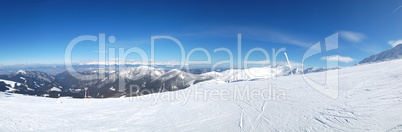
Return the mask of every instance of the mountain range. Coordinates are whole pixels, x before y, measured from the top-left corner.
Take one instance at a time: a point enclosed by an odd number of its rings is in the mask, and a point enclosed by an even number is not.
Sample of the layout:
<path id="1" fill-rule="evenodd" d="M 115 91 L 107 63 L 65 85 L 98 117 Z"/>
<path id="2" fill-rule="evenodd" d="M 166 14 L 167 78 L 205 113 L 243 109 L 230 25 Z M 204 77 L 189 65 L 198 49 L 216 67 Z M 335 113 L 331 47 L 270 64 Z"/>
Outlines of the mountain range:
<path id="1" fill-rule="evenodd" d="M 84 88 L 88 88 L 87 96 L 99 98 L 146 95 L 146 94 L 170 91 L 174 91 L 186 88 L 194 84 L 208 80 L 215 79 L 228 83 L 242 81 L 251 81 L 259 79 L 270 78 L 282 76 L 287 76 L 293 74 L 298 74 L 315 72 L 319 72 L 327 70 L 326 68 L 311 68 L 304 70 L 300 68 L 294 68 L 290 69 L 288 66 L 280 65 L 274 65 L 276 66 L 261 67 L 257 67 L 246 69 L 233 69 L 225 70 L 220 72 L 214 71 L 203 73 L 204 69 L 194 69 L 189 71 L 195 71 L 202 74 L 194 74 L 186 72 L 186 70 L 174 69 L 168 70 L 161 68 L 155 68 L 146 66 L 130 67 L 117 71 L 107 68 L 103 70 L 98 69 L 79 72 L 79 74 L 86 75 L 94 75 L 105 74 L 105 77 L 100 79 L 96 78 L 92 78 L 85 80 L 81 80 L 74 77 L 67 71 L 54 75 L 39 71 L 26 71 L 20 70 L 14 73 L 7 75 L 0 75 L 0 82 L 4 81 L 8 83 L 0 84 L 3 91 L 40 96 L 48 96 L 52 97 L 69 96 L 77 98 L 81 98 L 85 97 Z"/>
<path id="2" fill-rule="evenodd" d="M 327 68 L 321 67 L 314 67 L 305 69 L 297 68 L 290 69 L 288 66 L 280 65 L 273 65 L 265 67 L 256 67 L 245 69 L 228 69 L 216 71 L 200 68 L 187 70 L 181 69 L 157 68 L 146 66 L 127 67 L 119 71 L 107 68 L 103 69 L 82 68 L 79 74 L 86 75 L 96 75 L 105 74 L 105 78 L 92 78 L 85 80 L 80 80 L 74 77 L 67 71 L 54 75 L 39 71 L 26 71 L 22 70 L 6 75 L 0 75 L 0 91 L 12 92 L 31 95 L 56 97 L 67 96 L 78 98 L 85 97 L 84 88 L 88 88 L 87 96 L 98 98 L 129 96 L 136 96 L 154 93 L 173 91 L 184 89 L 194 84 L 213 79 L 227 83 L 243 81 L 251 81 L 261 79 L 271 78 L 283 76 L 288 76 L 294 74 L 304 74 L 339 69 L 340 67 Z M 373 63 L 402 58 L 402 45 L 397 45 L 396 47 L 368 57 L 357 64 Z"/>

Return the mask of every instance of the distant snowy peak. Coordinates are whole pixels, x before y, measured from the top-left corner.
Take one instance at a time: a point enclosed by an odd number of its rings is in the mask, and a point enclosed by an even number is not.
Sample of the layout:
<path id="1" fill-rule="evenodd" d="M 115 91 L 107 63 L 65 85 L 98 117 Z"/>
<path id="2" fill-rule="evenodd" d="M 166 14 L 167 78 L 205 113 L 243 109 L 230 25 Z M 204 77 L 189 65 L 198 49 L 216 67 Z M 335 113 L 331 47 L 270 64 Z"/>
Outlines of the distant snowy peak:
<path id="1" fill-rule="evenodd" d="M 23 70 L 20 70 L 15 73 L 17 74 L 25 74 L 27 73 Z"/>
<path id="2" fill-rule="evenodd" d="M 84 73 L 89 74 L 93 74 L 104 73 L 111 74 L 117 72 L 115 70 L 104 68 L 106 69 L 98 69 L 89 71 L 85 71 L 82 73 L 86 74 Z"/>
<path id="3" fill-rule="evenodd" d="M 359 62 L 358 64 L 363 64 L 368 63 L 379 62 L 402 58 L 402 44 L 399 44 L 393 48 L 382 52 L 368 57 Z"/>

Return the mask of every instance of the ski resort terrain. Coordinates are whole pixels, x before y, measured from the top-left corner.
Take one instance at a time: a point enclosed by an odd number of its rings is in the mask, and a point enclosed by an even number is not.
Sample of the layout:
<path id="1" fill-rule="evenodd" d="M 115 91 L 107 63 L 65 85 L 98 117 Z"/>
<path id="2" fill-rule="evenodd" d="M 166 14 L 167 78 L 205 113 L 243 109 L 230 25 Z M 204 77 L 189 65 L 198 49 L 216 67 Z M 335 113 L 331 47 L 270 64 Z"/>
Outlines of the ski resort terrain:
<path id="1" fill-rule="evenodd" d="M 324 95 L 307 84 L 302 74 L 295 75 L 234 82 L 229 83 L 218 79 L 206 81 L 192 85 L 188 88 L 176 91 L 157 93 L 142 96 L 101 99 L 48 98 L 0 92 L 0 130 L 5 131 L 137 131 L 260 131 L 388 131 L 402 131 L 402 125 L 402 59 L 347 67 L 339 69 L 339 97 L 334 99 Z M 325 72 L 305 74 L 309 79 L 324 83 L 325 75 L 337 70 L 329 70 Z M 253 92 L 265 91 L 262 96 L 253 96 Z M 328 77 L 329 81 L 337 78 Z"/>

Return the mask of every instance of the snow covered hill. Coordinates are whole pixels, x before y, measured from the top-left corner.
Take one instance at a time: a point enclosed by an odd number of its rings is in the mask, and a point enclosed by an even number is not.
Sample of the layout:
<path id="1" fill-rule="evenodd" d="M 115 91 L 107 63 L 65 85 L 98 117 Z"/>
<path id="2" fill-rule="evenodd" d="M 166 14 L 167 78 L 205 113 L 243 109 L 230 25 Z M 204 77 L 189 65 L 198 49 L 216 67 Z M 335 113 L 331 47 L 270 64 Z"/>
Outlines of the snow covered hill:
<path id="1" fill-rule="evenodd" d="M 59 92 L 63 88 L 59 83 L 55 82 L 55 78 L 51 75 L 43 72 L 37 71 L 26 71 L 20 70 L 17 72 L 13 73 L 9 75 L 0 75 L 0 82 L 6 82 L 4 83 L 6 84 L 0 83 L 0 87 L 5 87 L 7 88 L 6 92 L 11 92 L 16 93 L 33 95 L 42 96 L 47 96 L 51 93 L 52 97 L 57 97 L 57 93 L 53 93 L 55 92 Z M 0 90 L 0 91 L 4 91 L 5 90 Z"/>
<path id="2" fill-rule="evenodd" d="M 43 72 L 37 71 L 26 71 L 20 70 L 17 72 L 13 73 L 9 75 L 0 75 L 0 79 L 8 80 L 13 81 L 24 84 L 32 88 L 36 89 L 45 87 L 47 88 L 57 86 L 59 85 L 56 83 L 54 83 L 55 79 L 52 75 Z"/>
<path id="3" fill-rule="evenodd" d="M 129 67 L 119 70 L 110 68 L 100 69 L 94 69 L 80 72 L 80 74 L 87 75 L 92 75 L 105 74 L 104 78 L 100 79 L 95 76 L 87 76 L 85 80 L 81 80 L 74 77 L 67 71 L 55 75 L 51 75 L 44 72 L 36 71 L 26 71 L 20 70 L 17 72 L 7 75 L 0 75 L 0 79 L 8 80 L 18 82 L 24 85 L 12 86 L 6 86 L 2 82 L 0 85 L 2 92 L 10 88 L 15 93 L 34 95 L 40 96 L 51 95 L 50 97 L 63 97 L 67 96 L 77 98 L 84 98 L 84 88 L 88 88 L 89 96 L 97 98 L 119 97 L 126 95 L 130 92 L 130 88 L 134 87 L 139 89 L 140 94 L 133 94 L 137 96 L 150 93 L 172 91 L 186 88 L 193 84 L 212 79 L 221 80 L 225 82 L 233 82 L 272 78 L 291 75 L 291 73 L 296 74 L 317 72 L 326 71 L 326 68 L 311 68 L 304 71 L 299 68 L 294 68 L 290 69 L 288 66 L 280 65 L 274 65 L 276 66 L 259 67 L 255 67 L 247 69 L 231 69 L 220 72 L 212 71 L 200 75 L 188 73 L 183 69 L 174 69 L 168 70 L 160 68 L 155 68 L 147 66 Z M 118 80 L 120 79 L 124 80 L 121 82 Z"/>
<path id="4" fill-rule="evenodd" d="M 402 131 L 402 66 L 402 59 L 366 65 L 361 65 L 339 69 L 339 95 L 338 99 L 332 99 L 320 93 L 306 83 L 301 75 L 279 77 L 275 79 L 261 79 L 253 81 L 246 81 L 227 83 L 217 79 L 203 82 L 193 85 L 186 89 L 177 91 L 151 94 L 132 98 L 84 99 L 61 98 L 57 99 L 28 96 L 18 94 L 0 93 L 0 130 L 5 131 L 109 131 L 234 131 Z M 325 72 L 309 73 L 308 78 L 321 82 L 325 76 Z M 258 96 L 254 98 L 248 98 L 252 91 L 265 91 L 267 96 Z M 236 97 L 238 90 L 246 96 Z M 327 72 L 336 72 L 334 69 Z M 329 77 L 330 80 L 337 79 Z"/>
<path id="5" fill-rule="evenodd" d="M 370 63 L 376 62 L 380 62 L 389 60 L 398 59 L 402 58 L 402 44 L 399 44 L 393 48 L 382 52 L 368 57 L 359 62 L 359 64 Z"/>
<path id="6" fill-rule="evenodd" d="M 276 65 L 274 66 L 260 67 L 256 67 L 245 69 L 231 69 L 221 72 L 219 72 L 213 71 L 201 74 L 201 76 L 204 76 L 228 82 L 243 81 L 259 79 L 268 78 L 272 78 L 276 77 L 283 76 L 291 75 L 291 71 L 289 67 L 287 66 L 280 65 Z M 298 68 L 294 68 L 293 67 L 292 72 L 296 74 L 300 74 L 302 70 Z"/>
<path id="7" fill-rule="evenodd" d="M 340 69 L 340 67 L 327 68 L 321 67 L 316 67 L 308 68 L 304 70 L 300 68 L 294 68 L 290 69 L 288 66 L 282 65 L 273 65 L 275 66 L 259 67 L 254 67 L 246 69 L 231 69 L 220 72 L 213 71 L 201 74 L 201 76 L 203 76 L 220 80 L 227 82 L 247 81 L 251 80 L 262 79 L 274 78 L 284 76 L 288 76 L 294 74 L 294 75 L 301 74 L 305 74 L 317 72 L 321 72 L 329 70 Z"/>
<path id="8" fill-rule="evenodd" d="M 67 71 L 54 76 L 40 71 L 25 71 L 21 70 L 17 72 L 7 75 L 0 75 L 0 82 L 5 82 L 0 84 L 0 91 L 5 91 L 38 96 L 51 95 L 50 97 L 65 97 L 65 96 L 77 98 L 84 98 L 84 88 L 88 88 L 89 96 L 97 98 L 118 97 L 126 95 L 130 92 L 129 88 L 132 86 L 138 86 L 140 92 L 146 91 L 146 94 L 157 92 L 173 91 L 186 88 L 195 83 L 196 83 L 211 79 L 205 77 L 188 73 L 174 69 L 167 72 L 161 68 L 156 68 L 145 66 L 140 66 L 136 67 L 128 67 L 118 71 L 109 68 L 103 69 L 92 69 L 94 70 L 79 72 L 83 75 L 96 75 L 100 73 L 105 73 L 105 77 L 101 79 L 96 78 L 96 76 L 91 76 L 87 77 L 87 80 L 81 80 L 74 77 Z M 6 81 L 11 81 L 18 82 L 18 85 L 9 85 Z M 123 80 L 121 85 L 119 79 Z"/>

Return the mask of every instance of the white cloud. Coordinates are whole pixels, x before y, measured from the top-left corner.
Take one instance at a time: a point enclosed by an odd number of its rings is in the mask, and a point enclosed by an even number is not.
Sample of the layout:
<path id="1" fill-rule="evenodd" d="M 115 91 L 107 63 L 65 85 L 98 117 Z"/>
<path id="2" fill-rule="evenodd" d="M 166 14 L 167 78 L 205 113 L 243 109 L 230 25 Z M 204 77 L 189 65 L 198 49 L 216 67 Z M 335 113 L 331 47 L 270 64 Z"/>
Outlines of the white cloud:
<path id="1" fill-rule="evenodd" d="M 343 56 L 337 55 L 333 56 L 326 56 L 321 58 L 322 60 L 333 61 L 338 61 L 348 63 L 354 61 L 354 59 L 350 57 Z"/>
<path id="2" fill-rule="evenodd" d="M 392 40 L 387 42 L 389 43 L 389 44 L 394 47 L 400 44 L 402 44 L 402 40 L 398 40 L 394 41 Z"/>
<path id="3" fill-rule="evenodd" d="M 362 40 L 366 38 L 366 36 L 364 34 L 356 32 L 346 31 L 340 31 L 339 33 L 341 38 L 342 38 L 350 42 L 357 43 L 361 42 Z"/>
<path id="4" fill-rule="evenodd" d="M 310 47 L 313 43 L 306 41 L 298 37 L 284 33 L 272 30 L 263 30 L 253 29 L 255 30 L 251 30 L 248 32 L 244 32 L 245 36 L 250 35 L 250 38 L 263 41 L 279 43 L 294 45 L 304 47 Z"/>

